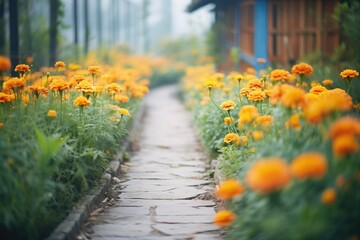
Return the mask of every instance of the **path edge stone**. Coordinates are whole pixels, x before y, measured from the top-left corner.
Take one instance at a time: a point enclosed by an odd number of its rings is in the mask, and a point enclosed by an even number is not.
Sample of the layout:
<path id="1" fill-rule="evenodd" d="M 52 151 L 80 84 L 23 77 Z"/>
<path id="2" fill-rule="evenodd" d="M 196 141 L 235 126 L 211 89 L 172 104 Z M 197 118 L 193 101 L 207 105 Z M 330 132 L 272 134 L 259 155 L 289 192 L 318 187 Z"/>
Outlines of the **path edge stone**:
<path id="1" fill-rule="evenodd" d="M 139 105 L 130 125 L 130 130 L 125 139 L 121 142 L 122 146 L 114 158 L 110 163 L 104 174 L 98 184 L 91 188 L 88 193 L 79 200 L 74 206 L 72 211 L 68 215 L 53 231 L 45 240 L 69 240 L 76 239 L 74 238 L 81 233 L 82 226 L 89 217 L 92 211 L 94 211 L 97 207 L 105 198 L 106 191 L 110 190 L 112 178 L 118 175 L 121 171 L 121 163 L 123 160 L 123 154 L 139 139 L 137 139 L 140 133 L 142 122 L 146 114 L 146 106 L 143 100 Z"/>

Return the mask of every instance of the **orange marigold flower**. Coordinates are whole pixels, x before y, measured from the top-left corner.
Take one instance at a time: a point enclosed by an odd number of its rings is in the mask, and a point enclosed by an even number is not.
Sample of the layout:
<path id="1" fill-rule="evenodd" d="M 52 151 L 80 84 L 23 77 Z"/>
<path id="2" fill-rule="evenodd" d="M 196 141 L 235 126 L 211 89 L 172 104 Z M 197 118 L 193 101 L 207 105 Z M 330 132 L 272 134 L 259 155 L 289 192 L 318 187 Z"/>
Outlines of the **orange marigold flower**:
<path id="1" fill-rule="evenodd" d="M 250 91 L 251 90 L 247 87 L 245 87 L 241 89 L 239 93 L 240 97 L 242 95 L 248 95 Z"/>
<path id="2" fill-rule="evenodd" d="M 230 211 L 226 210 L 222 210 L 218 212 L 217 212 L 214 218 L 214 224 L 219 226 L 224 227 L 232 224 L 232 222 L 236 219 L 236 215 Z"/>
<path id="3" fill-rule="evenodd" d="M 12 96 L 8 94 L 6 94 L 2 92 L 0 92 L 0 103 L 4 103 L 12 101 Z"/>
<path id="4" fill-rule="evenodd" d="M 93 75 L 101 74 L 100 73 L 100 67 L 98 66 L 89 66 L 88 68 L 88 72 Z"/>
<path id="5" fill-rule="evenodd" d="M 343 89 L 337 88 L 334 89 L 322 92 L 319 96 L 323 99 L 327 101 L 327 103 L 332 110 L 336 110 L 347 111 L 352 109 L 353 105 L 352 99 L 350 95 L 346 93 Z"/>
<path id="6" fill-rule="evenodd" d="M 57 68 L 65 68 L 66 66 L 66 64 L 62 61 L 58 61 L 53 65 Z"/>
<path id="7" fill-rule="evenodd" d="M 306 63 L 299 63 L 301 64 L 297 64 L 292 67 L 292 73 L 295 74 L 303 75 L 307 76 L 312 74 L 313 70 L 312 66 Z"/>
<path id="8" fill-rule="evenodd" d="M 236 142 L 239 138 L 239 135 L 235 133 L 230 133 L 226 134 L 224 138 L 224 142 L 228 144 L 232 142 Z"/>
<path id="9" fill-rule="evenodd" d="M 72 78 L 72 80 L 76 82 L 78 84 L 84 80 L 85 80 L 85 77 L 82 75 L 74 75 Z"/>
<path id="10" fill-rule="evenodd" d="M 344 70 L 340 73 L 340 76 L 345 79 L 351 80 L 351 79 L 356 77 L 359 76 L 359 72 L 355 71 L 357 70 L 350 69 L 346 69 Z"/>
<path id="11" fill-rule="evenodd" d="M 323 204 L 328 205 L 330 205 L 334 203 L 336 199 L 336 195 L 337 195 L 335 190 L 333 188 L 329 188 L 325 190 L 324 190 L 321 196 L 321 200 Z"/>
<path id="12" fill-rule="evenodd" d="M 309 152 L 298 155 L 296 158 L 295 157 L 291 163 L 290 168 L 292 175 L 300 180 L 303 180 L 311 178 L 322 178 L 325 174 L 327 170 L 328 164 L 327 166 L 327 161 L 323 155 L 323 154 L 316 152 Z"/>
<path id="13" fill-rule="evenodd" d="M 249 92 L 249 94 L 247 96 L 250 101 L 262 101 L 266 96 L 265 92 L 264 92 L 260 90 L 256 90 Z"/>
<path id="14" fill-rule="evenodd" d="M 89 106 L 91 103 L 91 101 L 87 99 L 87 98 L 83 96 L 80 96 L 76 98 L 73 103 L 75 105 L 73 106 L 85 107 Z"/>
<path id="15" fill-rule="evenodd" d="M 40 95 L 46 95 L 50 92 L 49 91 L 47 88 L 43 87 L 34 86 L 30 86 L 26 89 L 28 89 L 28 91 L 33 92 L 33 93 L 37 98 Z"/>
<path id="16" fill-rule="evenodd" d="M 114 94 L 119 93 L 123 91 L 123 87 L 119 84 L 115 83 L 112 83 L 105 86 L 105 88 L 112 94 Z M 133 95 L 135 95 L 134 92 L 135 92 L 134 90 Z M 143 96 L 143 93 L 140 94 Z M 136 92 L 140 92 L 142 91 L 138 91 Z"/>
<path id="17" fill-rule="evenodd" d="M 12 89 L 16 89 L 21 90 L 25 88 L 26 82 L 24 78 L 13 77 L 13 78 L 8 79 L 7 81 L 3 83 L 3 89 L 4 91 L 8 91 Z"/>
<path id="18" fill-rule="evenodd" d="M 329 79 L 326 79 L 322 81 L 323 85 L 328 86 L 332 85 L 333 83 L 333 81 Z"/>
<path id="19" fill-rule="evenodd" d="M 22 72 L 20 73 L 30 72 L 30 68 L 29 65 L 25 64 L 18 64 L 15 68 L 15 72 Z"/>
<path id="20" fill-rule="evenodd" d="M 4 127 L 5 124 L 2 122 L 0 122 L 0 129 Z"/>
<path id="21" fill-rule="evenodd" d="M 235 179 L 230 179 L 220 184 L 216 192 L 217 197 L 223 200 L 229 200 L 241 195 L 244 191 L 244 188 L 240 182 Z"/>
<path id="22" fill-rule="evenodd" d="M 290 118 L 285 124 L 286 129 L 294 128 L 292 129 L 300 130 L 301 128 L 300 120 L 298 119 L 300 119 L 300 115 L 298 114 L 293 114 Z"/>
<path id="23" fill-rule="evenodd" d="M 239 136 L 239 137 L 236 141 L 236 145 L 241 146 L 245 145 L 247 142 L 247 136 L 246 136 L 242 135 L 244 136 Z"/>
<path id="24" fill-rule="evenodd" d="M 53 118 L 57 117 L 57 112 L 54 110 L 48 110 L 47 115 L 48 117 Z"/>
<path id="25" fill-rule="evenodd" d="M 345 134 L 346 135 L 353 135 L 360 136 L 360 120 L 357 118 L 350 116 L 346 116 L 339 119 L 332 123 L 329 130 L 329 134 L 330 138 L 335 139 L 340 136 Z"/>
<path id="26" fill-rule="evenodd" d="M 239 127 L 243 124 L 252 122 L 253 120 L 259 116 L 259 114 L 255 106 L 253 105 L 244 105 L 240 110 L 238 114 L 239 116 Z"/>
<path id="27" fill-rule="evenodd" d="M 281 69 L 277 69 L 273 70 L 270 74 L 270 79 L 273 81 L 282 81 L 282 80 L 286 82 L 289 82 L 291 79 L 291 75 L 288 71 Z"/>
<path id="28" fill-rule="evenodd" d="M 70 89 L 70 87 L 68 83 L 64 80 L 60 78 L 56 78 L 50 83 L 49 88 L 50 89 L 54 91 L 61 91 Z"/>
<path id="29" fill-rule="evenodd" d="M 11 62 L 9 58 L 2 56 L 0 56 L 0 71 L 5 71 L 10 69 L 11 67 Z"/>
<path id="30" fill-rule="evenodd" d="M 315 85 L 317 86 L 313 86 L 310 90 L 309 92 L 313 94 L 319 95 L 321 93 L 325 91 L 326 91 L 328 90 L 324 87 L 320 85 Z"/>
<path id="31" fill-rule="evenodd" d="M 280 101 L 283 106 L 288 107 L 293 109 L 297 107 L 301 107 L 304 106 L 305 102 L 305 91 L 302 89 L 294 87 L 288 87 L 282 95 Z"/>
<path id="32" fill-rule="evenodd" d="M 224 124 L 229 125 L 233 123 L 233 119 L 229 117 L 225 117 L 224 120 Z"/>
<path id="33" fill-rule="evenodd" d="M 125 103 L 129 102 L 129 98 L 128 96 L 123 94 L 119 95 L 118 94 L 116 95 L 115 96 L 114 100 L 118 102 Z"/>
<path id="34" fill-rule="evenodd" d="M 262 139 L 264 135 L 262 131 L 254 131 L 253 133 L 252 131 L 252 137 L 255 138 L 253 139 L 257 141 Z"/>
<path id="35" fill-rule="evenodd" d="M 248 82 L 247 86 L 250 90 L 251 91 L 257 90 L 261 90 L 263 86 L 261 80 L 257 79 L 252 79 Z"/>
<path id="36" fill-rule="evenodd" d="M 224 110 L 228 111 L 235 108 L 236 104 L 232 101 L 230 100 L 226 100 L 228 101 L 224 101 L 220 106 L 221 109 Z"/>
<path id="37" fill-rule="evenodd" d="M 271 158 L 267 158 L 261 159 L 255 162 L 251 168 L 250 168 L 245 177 L 247 185 L 253 190 L 260 193 L 265 194 L 273 192 L 283 188 L 288 184 L 291 179 L 289 168 L 287 164 L 284 160 L 280 158 L 273 157 Z"/>
<path id="38" fill-rule="evenodd" d="M 344 134 L 335 138 L 333 142 L 333 149 L 334 155 L 342 157 L 356 152 L 359 150 L 359 145 L 356 138 L 351 134 Z"/>
<path id="39" fill-rule="evenodd" d="M 269 127 L 273 122 L 274 118 L 270 115 L 262 115 L 264 116 L 260 116 L 255 119 L 255 123 L 256 125 L 260 125 L 265 127 Z"/>

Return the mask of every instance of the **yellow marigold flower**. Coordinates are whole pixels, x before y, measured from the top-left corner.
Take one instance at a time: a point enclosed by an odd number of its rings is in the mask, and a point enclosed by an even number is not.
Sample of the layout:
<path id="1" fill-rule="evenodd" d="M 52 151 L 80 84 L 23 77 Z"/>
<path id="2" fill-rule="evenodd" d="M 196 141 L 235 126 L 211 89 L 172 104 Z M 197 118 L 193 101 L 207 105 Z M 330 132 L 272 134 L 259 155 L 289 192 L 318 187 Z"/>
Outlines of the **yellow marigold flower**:
<path id="1" fill-rule="evenodd" d="M 240 182 L 235 179 L 230 179 L 220 184 L 216 191 L 216 193 L 217 197 L 223 200 L 229 200 L 239 196 L 244 192 L 244 188 Z"/>
<path id="2" fill-rule="evenodd" d="M 270 74 L 270 79 L 273 81 L 282 81 L 282 80 L 286 82 L 289 82 L 291 78 L 291 74 L 287 71 L 282 69 L 277 69 L 273 70 Z"/>
<path id="3" fill-rule="evenodd" d="M 48 110 L 47 115 L 48 117 L 53 118 L 57 117 L 57 112 L 54 110 Z"/>
<path id="4" fill-rule="evenodd" d="M 267 194 L 281 189 L 287 185 L 291 179 L 290 172 L 287 162 L 280 158 L 273 157 L 271 158 L 266 158 L 256 161 L 248 171 L 245 178 L 247 184 L 251 189 L 255 191 L 263 194 Z"/>
<path id="5" fill-rule="evenodd" d="M 204 86 L 208 88 L 212 88 L 216 87 L 216 83 L 213 79 L 209 78 L 211 79 L 207 79 L 204 83 Z"/>
<path id="6" fill-rule="evenodd" d="M 239 116 L 239 124 L 248 123 L 252 122 L 253 120 L 259 116 L 259 114 L 255 106 L 253 105 L 244 105 L 240 110 L 238 114 Z"/>
<path id="7" fill-rule="evenodd" d="M 329 130 L 329 134 L 330 138 L 335 139 L 340 136 L 343 135 L 351 135 L 360 136 L 360 119 L 350 116 L 346 116 L 339 119 L 332 123 Z"/>
<path id="8" fill-rule="evenodd" d="M 323 154 L 316 152 L 309 152 L 298 155 L 291 163 L 290 168 L 290 169 L 293 176 L 300 180 L 303 180 L 311 178 L 322 178 L 325 174 L 328 168 L 327 161 L 323 155 Z"/>
<path id="9" fill-rule="evenodd" d="M 73 106 L 85 107 L 89 106 L 91 103 L 91 101 L 87 99 L 87 98 L 83 96 L 80 96 L 76 98 L 73 103 L 75 105 Z"/>
<path id="10" fill-rule="evenodd" d="M 328 205 L 330 205 L 334 203 L 336 199 L 336 195 L 337 195 L 335 190 L 333 188 L 329 188 L 324 191 L 323 192 L 321 196 L 321 200 L 323 204 Z"/>
<path id="11" fill-rule="evenodd" d="M 100 74 L 101 70 L 100 72 L 100 67 L 98 66 L 89 66 L 88 68 L 88 72 L 93 75 L 95 75 Z"/>
<path id="12" fill-rule="evenodd" d="M 214 224 L 219 226 L 224 227 L 232 224 L 232 222 L 236 219 L 236 215 L 230 211 L 226 210 L 222 210 L 218 212 L 217 212 L 214 218 Z"/>
<path id="13" fill-rule="evenodd" d="M 262 115 L 264 116 L 260 116 L 255 119 L 255 123 L 256 125 L 260 125 L 265 127 L 269 127 L 273 122 L 274 118 L 270 115 Z"/>
<path id="14" fill-rule="evenodd" d="M 69 65 L 69 69 L 73 71 L 78 70 L 82 69 L 81 68 L 81 66 L 77 64 L 71 63 Z"/>
<path id="15" fill-rule="evenodd" d="M 0 129 L 4 127 L 4 123 L 2 122 L 0 122 Z"/>
<path id="16" fill-rule="evenodd" d="M 224 138 L 224 142 L 228 144 L 232 142 L 236 142 L 239 138 L 239 135 L 235 133 L 228 133 Z"/>
<path id="17" fill-rule="evenodd" d="M 298 114 L 293 114 L 290 118 L 285 124 L 286 129 L 294 128 L 292 129 L 300 130 L 301 128 L 300 120 L 298 119 L 300 119 L 300 115 Z"/>
<path id="18" fill-rule="evenodd" d="M 306 63 L 299 63 L 301 64 L 297 64 L 292 67 L 292 73 L 295 74 L 303 75 L 307 76 L 312 74 L 313 70 L 312 66 Z"/>
<path id="19" fill-rule="evenodd" d="M 224 101 L 220 106 L 221 109 L 224 110 L 228 111 L 235 108 L 236 104 L 232 101 L 230 100 L 226 100 L 228 101 Z"/>
<path id="20" fill-rule="evenodd" d="M 233 77 L 233 79 L 239 82 L 244 79 L 244 76 L 240 74 L 235 74 Z"/>
<path id="21" fill-rule="evenodd" d="M 247 96 L 250 101 L 262 101 L 266 96 L 265 92 L 264 92 L 260 90 L 257 90 L 249 92 L 249 94 Z"/>
<path id="22" fill-rule="evenodd" d="M 56 91 L 61 91 L 70 89 L 70 87 L 68 83 L 62 79 L 58 78 L 56 78 L 50 83 L 49 88 L 50 89 Z"/>
<path id="23" fill-rule="evenodd" d="M 247 136 L 246 136 L 242 135 L 244 136 L 239 136 L 239 137 L 236 141 L 236 145 L 241 146 L 245 145 L 247 142 Z"/>
<path id="24" fill-rule="evenodd" d="M 294 87 L 288 87 L 282 95 L 280 101 L 283 106 L 288 107 L 293 109 L 297 107 L 301 107 L 304 106 L 305 102 L 305 91 L 302 89 Z"/>
<path id="25" fill-rule="evenodd" d="M 114 100 L 118 102 L 125 103 L 129 102 L 129 98 L 128 96 L 123 94 L 119 95 L 118 94 L 116 95 L 115 96 Z"/>
<path id="26" fill-rule="evenodd" d="M 324 87 L 320 85 L 318 85 L 313 87 L 312 87 L 309 92 L 313 94 L 319 95 L 321 93 L 325 91 L 326 91 L 328 90 Z"/>
<path id="27" fill-rule="evenodd" d="M 5 71 L 10 69 L 11 67 L 11 62 L 9 58 L 2 56 L 0 56 L 0 71 Z"/>
<path id="28" fill-rule="evenodd" d="M 262 139 L 264 135 L 262 131 L 254 131 L 253 133 L 252 131 L 252 137 L 255 138 L 253 139 L 257 141 Z"/>
<path id="29" fill-rule="evenodd" d="M 343 70 L 340 74 L 341 77 L 345 79 L 351 80 L 351 79 L 356 77 L 360 75 L 359 74 L 356 70 L 350 69 L 345 69 L 347 70 Z"/>
<path id="30" fill-rule="evenodd" d="M 88 93 L 91 93 L 95 91 L 94 86 L 92 84 L 85 80 L 81 81 L 75 88 L 76 90 Z"/>
<path id="31" fill-rule="evenodd" d="M 66 66 L 66 64 L 62 61 L 57 61 L 54 65 L 54 67 L 59 68 L 65 68 Z"/>
<path id="32" fill-rule="evenodd" d="M 30 72 L 30 68 L 29 65 L 25 64 L 18 64 L 15 68 L 15 72 L 22 72 L 20 73 Z"/>
<path id="33" fill-rule="evenodd" d="M 359 147 L 360 147 L 354 135 L 350 134 L 343 134 L 334 139 L 333 144 L 333 151 L 334 155 L 341 157 L 354 153 L 358 151 L 359 151 Z"/>
<path id="34" fill-rule="evenodd" d="M 129 111 L 128 110 L 124 108 L 120 108 L 119 111 L 120 114 L 123 115 L 129 115 Z"/>
<path id="35" fill-rule="evenodd" d="M 29 103 L 29 95 L 27 94 L 23 94 L 22 97 L 22 101 L 25 105 Z"/>
<path id="36" fill-rule="evenodd" d="M 11 102 L 12 100 L 12 96 L 10 94 L 6 94 L 2 92 L 0 92 L 0 103 L 2 103 Z"/>
<path id="37" fill-rule="evenodd" d="M 333 81 L 329 79 L 326 79 L 322 81 L 323 85 L 328 86 L 332 85 L 333 83 Z"/>
<path id="38" fill-rule="evenodd" d="M 224 120 L 224 124 L 229 125 L 233 123 L 233 119 L 229 117 L 225 117 Z"/>

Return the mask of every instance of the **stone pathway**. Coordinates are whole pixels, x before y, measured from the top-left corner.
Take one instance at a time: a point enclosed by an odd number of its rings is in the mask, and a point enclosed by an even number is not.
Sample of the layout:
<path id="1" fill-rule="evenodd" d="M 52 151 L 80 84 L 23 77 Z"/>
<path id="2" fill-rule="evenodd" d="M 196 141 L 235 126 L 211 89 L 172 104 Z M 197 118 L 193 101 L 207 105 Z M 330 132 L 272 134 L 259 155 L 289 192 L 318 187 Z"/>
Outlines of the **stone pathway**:
<path id="1" fill-rule="evenodd" d="M 206 240 L 221 239 L 219 229 L 211 223 L 215 213 L 213 200 L 201 200 L 208 196 L 212 190 L 211 182 L 202 178 L 206 167 L 205 156 L 200 147 L 190 123 L 192 118 L 176 98 L 176 86 L 167 86 L 155 90 L 147 96 L 145 102 L 147 110 L 139 143 L 140 150 L 130 159 L 130 166 L 121 183 L 117 202 L 113 206 L 104 209 L 88 223 L 91 234 L 91 239 L 140 239 L 144 240 L 191 239 L 202 239 Z"/>

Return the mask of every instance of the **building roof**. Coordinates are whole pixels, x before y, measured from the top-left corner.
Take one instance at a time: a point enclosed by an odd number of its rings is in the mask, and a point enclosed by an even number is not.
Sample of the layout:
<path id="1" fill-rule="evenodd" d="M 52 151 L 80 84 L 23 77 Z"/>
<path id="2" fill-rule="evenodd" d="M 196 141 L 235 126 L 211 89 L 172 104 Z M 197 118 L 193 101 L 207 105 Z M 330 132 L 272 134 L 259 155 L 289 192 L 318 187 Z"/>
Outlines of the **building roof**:
<path id="1" fill-rule="evenodd" d="M 190 5 L 187 6 L 186 11 L 190 13 L 195 11 L 204 6 L 210 3 L 214 3 L 216 1 L 212 0 L 192 0 L 190 4 Z"/>

